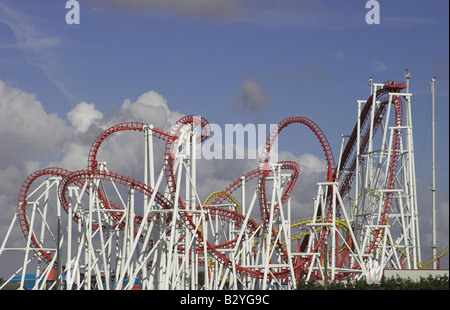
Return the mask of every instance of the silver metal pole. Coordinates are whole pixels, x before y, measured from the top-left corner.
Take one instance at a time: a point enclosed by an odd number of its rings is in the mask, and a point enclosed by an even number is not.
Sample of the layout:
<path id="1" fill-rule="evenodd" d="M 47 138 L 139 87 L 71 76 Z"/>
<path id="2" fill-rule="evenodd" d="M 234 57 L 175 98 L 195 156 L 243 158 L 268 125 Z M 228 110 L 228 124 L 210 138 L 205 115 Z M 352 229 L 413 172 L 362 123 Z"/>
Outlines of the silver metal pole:
<path id="1" fill-rule="evenodd" d="M 432 103 L 432 185 L 431 189 L 432 193 L 432 246 L 431 244 L 433 257 L 436 255 L 437 251 L 436 223 L 436 169 L 435 146 L 435 77 L 433 77 L 431 81 Z M 437 261 L 433 261 L 433 269 L 437 269 Z"/>

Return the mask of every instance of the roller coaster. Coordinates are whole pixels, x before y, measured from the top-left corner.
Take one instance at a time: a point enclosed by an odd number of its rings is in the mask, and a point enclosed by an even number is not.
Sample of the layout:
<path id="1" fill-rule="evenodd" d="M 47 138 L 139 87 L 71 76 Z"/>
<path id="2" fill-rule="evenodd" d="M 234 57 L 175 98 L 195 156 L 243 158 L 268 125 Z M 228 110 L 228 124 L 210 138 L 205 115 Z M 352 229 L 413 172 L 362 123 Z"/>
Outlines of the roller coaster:
<path id="1" fill-rule="evenodd" d="M 295 289 L 299 279 L 335 280 L 380 279 L 382 269 L 425 269 L 435 260 L 448 253 L 448 247 L 422 264 L 421 257 L 411 111 L 411 97 L 406 84 L 393 81 L 374 83 L 370 81 L 371 93 L 367 100 L 357 100 L 357 122 L 349 136 L 343 136 L 337 164 L 328 139 L 317 124 L 305 117 L 290 117 L 282 120 L 268 135 L 254 169 L 239 176 L 227 187 L 202 198 L 197 190 L 198 146 L 212 135 L 210 125 L 205 118 L 195 115 L 183 116 L 166 132 L 142 122 L 126 122 L 115 125 L 98 134 L 89 151 L 86 169 L 75 171 L 52 167 L 34 172 L 25 179 L 19 191 L 17 208 L 0 249 L 0 256 L 15 250 L 23 255 L 22 265 L 3 285 L 17 279 L 23 289 L 27 274 L 34 274 L 33 289 L 102 290 L 143 289 L 160 290 L 195 289 L 221 290 L 228 289 Z M 323 180 L 318 185 L 311 217 L 292 220 L 291 194 L 300 175 L 300 165 L 293 161 L 273 161 L 274 144 L 283 129 L 295 124 L 305 126 L 315 135 L 323 151 L 327 167 Z M 106 163 L 97 158 L 103 142 L 111 136 L 126 131 L 132 131 L 142 136 L 144 146 L 143 181 L 108 170 Z M 17 225 L 25 238 L 22 247 L 8 247 L 8 239 Z M 157 142 L 163 146 L 162 165 L 158 166 L 155 157 Z"/>

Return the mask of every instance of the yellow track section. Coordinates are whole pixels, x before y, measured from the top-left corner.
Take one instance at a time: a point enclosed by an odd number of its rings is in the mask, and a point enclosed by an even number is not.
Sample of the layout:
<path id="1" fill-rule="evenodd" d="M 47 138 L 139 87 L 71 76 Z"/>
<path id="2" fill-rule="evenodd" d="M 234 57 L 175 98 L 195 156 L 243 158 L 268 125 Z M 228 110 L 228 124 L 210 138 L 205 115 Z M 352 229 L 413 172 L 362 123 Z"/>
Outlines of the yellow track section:
<path id="1" fill-rule="evenodd" d="M 226 200 L 231 203 L 235 205 L 236 211 L 242 212 L 241 211 L 241 205 L 239 201 L 236 198 L 229 194 L 226 194 Z M 220 191 L 217 191 L 215 192 L 214 192 L 208 196 L 203 205 L 207 205 L 209 204 L 217 198 L 224 192 Z"/>
<path id="2" fill-rule="evenodd" d="M 425 269 L 430 265 L 437 260 L 438 260 L 445 255 L 449 253 L 449 246 L 448 246 L 442 250 L 434 256 L 425 261 L 426 262 L 420 263 L 418 265 L 419 269 Z"/>

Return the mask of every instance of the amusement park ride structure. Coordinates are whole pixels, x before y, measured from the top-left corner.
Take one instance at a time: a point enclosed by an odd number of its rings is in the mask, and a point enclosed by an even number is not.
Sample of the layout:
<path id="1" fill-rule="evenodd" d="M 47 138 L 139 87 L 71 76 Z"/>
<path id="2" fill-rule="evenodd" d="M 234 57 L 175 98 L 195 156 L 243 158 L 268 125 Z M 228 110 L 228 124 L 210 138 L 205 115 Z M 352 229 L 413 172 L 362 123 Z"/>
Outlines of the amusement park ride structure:
<path id="1" fill-rule="evenodd" d="M 197 146 L 210 136 L 210 125 L 203 117 L 191 115 L 181 118 L 168 133 L 157 129 L 150 124 L 130 122 L 115 125 L 99 134 L 89 149 L 87 170 L 71 171 L 60 168 L 48 168 L 37 171 L 28 176 L 20 188 L 17 209 L 0 249 L 0 255 L 10 251 L 19 251 L 24 254 L 22 266 L 5 284 L 18 276 L 23 289 L 26 274 L 34 274 L 34 289 L 61 289 L 131 289 L 137 286 L 142 289 L 294 289 L 299 279 L 358 280 L 379 281 L 383 269 L 425 269 L 436 259 L 448 252 L 448 246 L 426 263 L 421 262 L 419 223 L 415 177 L 411 101 L 407 83 L 388 82 L 380 84 L 370 82 L 371 93 L 367 100 L 357 100 L 357 122 L 351 134 L 343 137 L 337 164 L 325 134 L 312 120 L 304 117 L 290 117 L 283 120 L 270 132 L 254 170 L 240 176 L 227 188 L 213 193 L 204 200 L 197 191 Z M 292 161 L 273 162 L 270 158 L 274 142 L 283 129 L 293 124 L 306 125 L 317 138 L 323 150 L 327 164 L 327 171 L 323 182 L 318 183 L 311 218 L 292 219 L 290 195 L 299 176 L 300 165 Z M 106 163 L 99 160 L 97 155 L 105 138 L 122 131 L 134 131 L 142 135 L 144 144 L 144 180 L 138 180 L 108 170 Z M 7 248 L 9 236 L 17 223 L 25 237 L 23 247 Z M 164 159 L 162 167 L 156 168 L 154 139 L 161 140 L 164 145 Z"/>

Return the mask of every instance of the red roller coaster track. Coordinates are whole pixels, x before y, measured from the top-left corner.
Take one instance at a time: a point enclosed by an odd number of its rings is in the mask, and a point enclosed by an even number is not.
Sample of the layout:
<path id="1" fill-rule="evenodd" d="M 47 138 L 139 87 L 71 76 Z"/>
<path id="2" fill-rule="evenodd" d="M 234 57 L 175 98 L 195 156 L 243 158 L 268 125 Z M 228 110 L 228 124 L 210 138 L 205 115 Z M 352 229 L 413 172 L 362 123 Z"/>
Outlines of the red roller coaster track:
<path id="1" fill-rule="evenodd" d="M 59 197 L 62 207 L 67 211 L 69 207 L 66 195 L 69 186 L 74 185 L 80 188 L 89 180 L 106 180 L 132 188 L 150 197 L 154 191 L 151 187 L 137 180 L 116 173 L 97 170 L 97 154 L 103 142 L 112 134 L 123 131 L 135 131 L 142 132 L 147 124 L 136 122 L 127 122 L 111 126 L 96 137 L 89 151 L 87 169 L 72 172 L 59 168 L 46 168 L 33 173 L 24 181 L 19 192 L 18 203 L 18 215 L 20 226 L 25 237 L 30 238 L 32 247 L 40 249 L 41 245 L 32 232 L 30 236 L 30 227 L 27 216 L 27 196 L 32 184 L 39 178 L 53 176 L 61 178 L 58 189 Z M 277 127 L 267 137 L 266 144 L 261 154 L 258 167 L 243 176 L 244 181 L 256 179 L 258 183 L 258 197 L 262 223 L 258 223 L 250 218 L 247 223 L 248 229 L 254 233 L 260 225 L 268 225 L 269 216 L 266 192 L 266 179 L 270 153 L 274 142 L 283 129 L 293 124 L 302 124 L 308 127 L 315 135 L 324 151 L 327 167 L 326 177 L 327 181 L 336 181 L 336 167 L 332 150 L 325 135 L 316 123 L 306 117 L 290 117 L 279 122 Z M 160 192 L 156 193 L 156 201 L 163 209 L 172 210 L 177 186 L 174 171 L 174 149 L 181 129 L 188 124 L 198 125 L 202 127 L 202 135 L 196 139 L 199 144 L 209 137 L 209 125 L 205 118 L 193 115 L 189 115 L 182 118 L 174 124 L 169 132 L 165 132 L 158 129 L 151 129 L 152 135 L 166 142 L 164 168 L 167 185 L 171 200 L 166 198 Z M 237 225 L 243 225 L 245 216 L 236 211 L 225 209 L 217 206 L 242 185 L 242 177 L 229 186 L 207 207 L 209 216 L 236 221 Z M 343 170 L 350 161 L 347 170 L 354 171 L 357 158 L 353 154 L 356 144 L 357 127 L 356 125 L 344 149 L 339 170 Z M 281 204 L 285 203 L 291 194 L 298 177 L 300 168 L 297 163 L 288 161 L 279 162 L 282 170 L 291 170 L 291 178 L 282 195 Z M 225 266 L 231 266 L 232 262 L 218 250 L 234 246 L 237 239 L 218 245 L 213 245 L 206 241 L 208 254 L 217 260 Z M 400 131 L 395 131 L 394 148 L 391 160 L 389 183 L 389 188 L 395 187 L 394 178 L 397 167 L 400 138 Z M 203 240 L 202 232 L 197 229 L 191 216 L 186 212 L 180 212 L 182 222 L 186 225 L 201 244 Z M 376 94 L 376 98 L 380 98 L 390 92 L 400 92 L 405 86 L 392 82 L 384 85 Z M 310 258 L 293 260 L 294 270 L 297 275 L 305 272 L 307 267 L 310 263 Z M 351 189 L 354 173 L 347 173 L 341 183 L 340 194 L 345 194 Z M 262 272 L 235 265 L 237 272 L 250 277 L 263 278 Z M 372 95 L 367 101 L 360 116 L 362 127 L 367 121 L 373 100 Z M 401 126 L 403 112 L 400 98 L 395 98 L 396 125 Z M 375 116 L 375 130 L 383 119 L 386 101 L 378 106 Z M 120 209 L 117 205 L 107 200 L 98 188 L 97 194 L 103 207 L 111 209 Z M 382 222 L 388 217 L 392 199 L 391 195 L 387 195 L 383 211 Z M 328 229 L 323 229 L 319 241 L 313 251 L 319 252 L 327 237 Z M 288 258 L 286 250 L 278 240 L 275 245 L 278 253 L 286 262 Z M 52 259 L 50 254 L 42 250 L 38 254 L 46 263 L 50 263 Z M 283 279 L 289 277 L 289 269 L 273 274 L 276 278 Z M 110 212 L 112 218 L 118 225 L 121 221 L 122 212 Z M 366 150 L 369 132 L 364 135 L 360 148 L 361 153 Z M 139 225 L 143 219 L 137 215 L 134 222 Z M 374 251 L 378 245 L 375 240 L 369 251 Z M 180 198 L 179 205 L 181 211 L 186 208 Z M 281 206 L 277 204 L 274 208 L 274 213 L 278 212 Z M 328 208 L 327 221 L 330 216 L 331 208 Z M 152 221 L 150 216 L 146 221 Z M 75 221 L 80 220 L 74 216 Z"/>

